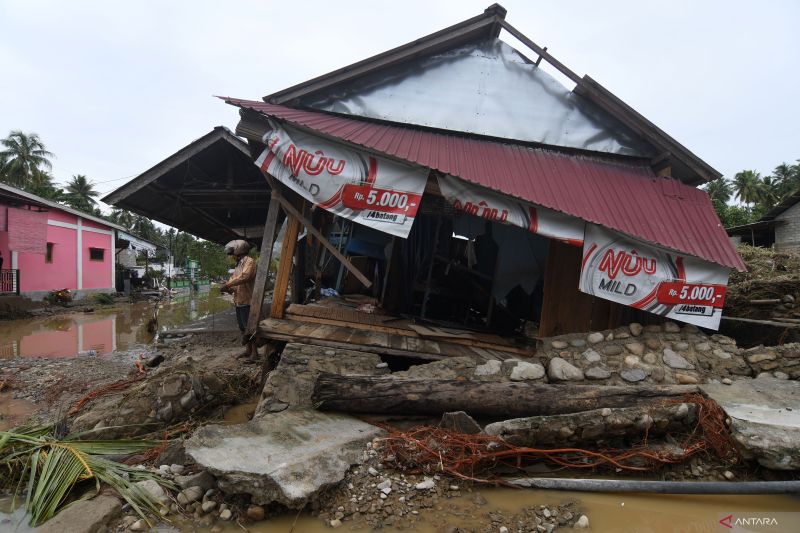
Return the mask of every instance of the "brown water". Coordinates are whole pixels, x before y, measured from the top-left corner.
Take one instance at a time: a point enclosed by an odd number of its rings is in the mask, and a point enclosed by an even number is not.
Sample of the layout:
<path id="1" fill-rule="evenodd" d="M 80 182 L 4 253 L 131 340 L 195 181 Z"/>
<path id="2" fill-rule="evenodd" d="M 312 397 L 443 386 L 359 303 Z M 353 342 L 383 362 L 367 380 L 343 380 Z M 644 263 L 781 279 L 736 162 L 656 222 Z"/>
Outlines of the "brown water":
<path id="1" fill-rule="evenodd" d="M 0 322 L 0 357 L 74 357 L 78 355 L 105 355 L 114 352 L 142 352 L 153 342 L 154 334 L 147 331 L 146 323 L 153 317 L 154 307 L 158 306 L 158 325 L 160 330 L 184 325 L 207 318 L 213 314 L 231 308 L 231 304 L 216 291 L 208 295 L 180 297 L 158 303 L 146 302 L 123 305 L 110 309 L 99 308 L 92 313 L 73 313 L 44 318 L 26 319 Z"/>
<path id="2" fill-rule="evenodd" d="M 13 393 L 9 392 L 0 393 L 0 431 L 14 427 L 26 421 L 36 410 L 35 404 L 27 401 L 13 398 Z"/>
<path id="3" fill-rule="evenodd" d="M 475 527 L 476 520 L 493 510 L 502 509 L 508 517 L 524 508 L 542 505 L 556 505 L 569 501 L 577 501 L 580 511 L 589 517 L 591 531 L 653 533 L 708 533 L 733 530 L 721 526 L 717 521 L 728 515 L 768 516 L 775 513 L 800 512 L 800 498 L 791 496 L 727 496 L 664 495 L 585 493 L 499 488 L 488 488 L 479 490 L 489 504 L 478 507 L 473 502 L 474 494 L 442 501 L 437 509 L 420 511 L 416 523 L 406 524 L 403 528 L 387 527 L 381 529 L 381 533 L 396 533 L 412 531 L 422 533 L 442 533 L 449 526 Z M 318 518 L 302 515 L 295 520 L 296 516 L 284 516 L 247 526 L 250 533 L 289 533 L 294 523 L 294 533 L 330 533 L 331 528 Z M 774 532 L 798 532 L 799 516 L 793 523 L 767 529 Z M 226 524 L 223 531 L 227 533 L 242 532 L 241 528 L 234 524 Z M 369 531 L 368 527 L 352 529 L 350 522 L 343 522 L 342 531 Z M 180 531 L 197 530 L 196 526 L 175 526 Z M 516 532 L 516 524 L 508 522 L 505 526 Z"/>

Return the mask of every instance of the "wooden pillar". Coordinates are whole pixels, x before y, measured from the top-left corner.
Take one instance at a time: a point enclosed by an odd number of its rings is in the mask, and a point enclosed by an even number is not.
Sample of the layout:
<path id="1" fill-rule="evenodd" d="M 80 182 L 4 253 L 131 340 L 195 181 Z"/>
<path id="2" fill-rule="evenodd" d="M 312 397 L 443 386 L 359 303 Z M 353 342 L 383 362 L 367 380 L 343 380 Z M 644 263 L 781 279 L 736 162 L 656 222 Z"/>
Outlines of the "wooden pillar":
<path id="1" fill-rule="evenodd" d="M 273 189 L 271 198 L 269 204 L 257 268 L 247 327 L 246 334 L 250 336 L 254 335 L 260 322 L 265 290 L 268 278 L 277 221 L 280 208 L 280 193 L 277 189 Z"/>
<path id="2" fill-rule="evenodd" d="M 287 215 L 287 224 L 282 244 L 280 257 L 273 295 L 271 312 L 270 316 L 273 318 L 283 318 L 287 292 L 291 274 L 293 258 L 298 236 L 302 225 L 299 219 L 291 215 Z"/>

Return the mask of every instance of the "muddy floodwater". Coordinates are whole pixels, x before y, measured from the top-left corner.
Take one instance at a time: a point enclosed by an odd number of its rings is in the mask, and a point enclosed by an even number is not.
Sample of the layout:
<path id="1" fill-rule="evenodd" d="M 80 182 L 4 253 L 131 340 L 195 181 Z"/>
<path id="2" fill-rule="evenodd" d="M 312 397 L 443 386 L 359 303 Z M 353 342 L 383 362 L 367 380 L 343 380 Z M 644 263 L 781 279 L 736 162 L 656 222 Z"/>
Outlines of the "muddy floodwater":
<path id="1" fill-rule="evenodd" d="M 114 352 L 135 354 L 144 350 L 152 343 L 155 334 L 146 327 L 157 307 L 158 330 L 162 330 L 187 324 L 212 317 L 213 313 L 231 309 L 231 304 L 216 291 L 206 295 L 177 297 L 156 303 L 146 302 L 119 305 L 109 309 L 100 307 L 91 313 L 79 312 L 47 317 L 0 322 L 0 357 L 73 357 L 81 355 L 102 356 Z"/>
<path id="2" fill-rule="evenodd" d="M 581 512 L 589 517 L 591 531 L 653 533 L 711 533 L 729 530 L 719 524 L 719 520 L 728 515 L 769 516 L 778 513 L 800 512 L 800 498 L 791 496 L 722 496 L 664 495 L 585 493 L 494 488 L 475 490 L 483 495 L 488 503 L 478 508 L 473 502 L 474 494 L 442 501 L 436 511 L 421 511 L 422 520 L 411 527 L 383 527 L 381 533 L 417 532 L 422 533 L 443 533 L 453 526 L 471 528 L 471 514 L 501 510 L 508 514 L 513 514 L 525 508 L 541 505 L 556 505 L 568 501 L 577 501 Z M 328 533 L 332 530 L 320 519 L 305 515 L 287 515 L 247 526 L 247 532 L 257 533 Z M 786 527 L 774 527 L 768 531 L 797 532 L 796 521 Z M 229 524 L 223 529 L 224 533 L 242 532 L 242 528 L 234 524 Z M 368 527 L 354 529 L 346 521 L 340 530 L 370 532 Z M 177 527 L 178 531 L 203 531 L 189 524 Z M 512 531 L 517 531 L 513 524 L 504 524 Z"/>

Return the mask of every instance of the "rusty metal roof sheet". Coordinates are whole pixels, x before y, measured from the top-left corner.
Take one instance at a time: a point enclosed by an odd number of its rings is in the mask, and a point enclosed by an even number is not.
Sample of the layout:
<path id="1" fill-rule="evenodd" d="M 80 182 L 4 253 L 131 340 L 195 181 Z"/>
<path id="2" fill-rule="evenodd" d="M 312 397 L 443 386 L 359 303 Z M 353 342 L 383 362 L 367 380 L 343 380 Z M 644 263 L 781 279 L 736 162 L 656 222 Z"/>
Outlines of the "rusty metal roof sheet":
<path id="1" fill-rule="evenodd" d="M 723 228 L 706 193 L 670 178 L 655 176 L 647 164 L 639 160 L 601 158 L 530 147 L 391 124 L 379 123 L 254 101 L 224 98 L 227 103 L 271 117 L 390 156 L 443 172 L 487 188 L 588 221 L 661 246 L 729 267 L 744 270 L 745 266 Z"/>

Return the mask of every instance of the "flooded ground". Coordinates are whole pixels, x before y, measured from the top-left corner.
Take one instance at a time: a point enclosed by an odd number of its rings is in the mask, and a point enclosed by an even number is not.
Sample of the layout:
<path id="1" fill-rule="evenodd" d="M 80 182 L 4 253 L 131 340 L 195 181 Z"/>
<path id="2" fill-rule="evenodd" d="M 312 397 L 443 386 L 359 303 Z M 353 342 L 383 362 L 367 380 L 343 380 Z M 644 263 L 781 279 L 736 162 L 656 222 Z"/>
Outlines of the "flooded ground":
<path id="1" fill-rule="evenodd" d="M 228 300 L 215 291 L 206 295 L 177 297 L 157 303 L 143 302 L 118 306 L 108 309 L 99 308 L 91 313 L 73 313 L 43 318 L 24 319 L 0 322 L 0 357 L 74 357 L 80 355 L 105 355 L 115 352 L 141 352 L 154 340 L 154 332 L 148 331 L 147 324 L 153 317 L 157 308 L 158 329 L 162 330 L 184 325 L 200 320 L 212 320 L 215 313 L 232 308 Z"/>
<path id="2" fill-rule="evenodd" d="M 789 496 L 722 496 L 613 494 L 486 488 L 461 497 L 443 501 L 435 510 L 421 511 L 419 522 L 401 527 L 383 527 L 381 533 L 417 532 L 422 533 L 440 533 L 456 530 L 457 526 L 472 532 L 477 521 L 476 516 L 500 510 L 507 516 L 513 516 L 523 509 L 541 505 L 554 506 L 567 501 L 577 501 L 580 512 L 589 516 L 591 530 L 604 532 L 671 533 L 710 533 L 731 530 L 719 524 L 719 520 L 731 514 L 746 516 L 783 516 L 774 514 L 800 510 L 800 498 Z M 248 532 L 255 533 L 324 533 L 332 530 L 319 517 L 286 515 L 246 527 Z M 771 527 L 769 531 L 790 533 L 798 531 L 799 520 L 784 523 L 784 527 Z M 242 528 L 235 524 L 229 524 L 221 530 L 225 533 L 241 532 Z M 350 523 L 344 522 L 343 530 L 368 532 L 369 528 L 353 528 Z M 188 524 L 184 526 L 177 525 L 177 531 L 198 531 L 197 526 Z M 480 506 L 475 505 L 475 492 L 480 493 L 487 503 Z M 517 531 L 517 523 L 501 523 L 512 531 Z"/>

